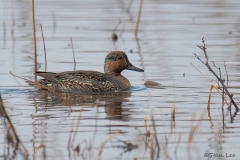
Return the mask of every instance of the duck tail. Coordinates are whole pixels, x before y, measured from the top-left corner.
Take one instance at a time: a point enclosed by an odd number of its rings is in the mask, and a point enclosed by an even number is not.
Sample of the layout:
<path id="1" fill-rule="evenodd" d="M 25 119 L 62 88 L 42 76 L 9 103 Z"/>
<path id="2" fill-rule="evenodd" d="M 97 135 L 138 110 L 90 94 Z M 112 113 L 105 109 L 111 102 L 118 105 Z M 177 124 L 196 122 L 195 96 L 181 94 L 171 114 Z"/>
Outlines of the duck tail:
<path id="1" fill-rule="evenodd" d="M 40 80 L 36 82 L 28 80 L 26 82 L 30 85 L 34 87 L 39 89 L 40 90 L 48 90 L 45 88 L 49 88 L 49 84 L 48 86 L 49 82 L 49 81 L 45 79 L 41 79 L 43 80 Z"/>
<path id="2" fill-rule="evenodd" d="M 47 80 L 54 82 L 57 82 L 55 78 L 53 77 L 57 74 L 56 73 L 50 72 L 41 72 L 37 71 L 35 74 L 35 75 L 40 76 L 46 79 Z"/>

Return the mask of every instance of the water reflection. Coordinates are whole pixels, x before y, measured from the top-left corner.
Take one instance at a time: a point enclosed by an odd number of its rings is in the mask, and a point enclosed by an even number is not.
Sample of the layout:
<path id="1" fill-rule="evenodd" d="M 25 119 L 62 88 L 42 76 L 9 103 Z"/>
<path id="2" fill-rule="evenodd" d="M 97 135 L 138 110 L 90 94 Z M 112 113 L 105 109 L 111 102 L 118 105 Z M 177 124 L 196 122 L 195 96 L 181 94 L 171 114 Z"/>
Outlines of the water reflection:
<path id="1" fill-rule="evenodd" d="M 32 77 L 34 65 L 28 56 L 33 57 L 31 1 L 24 0 L 10 1 L 2 1 L 0 7 L 2 11 L 2 43 L 1 64 L 1 86 L 12 88 L 2 92 L 6 109 L 20 138 L 28 150 L 31 159 L 68 159 L 67 145 L 69 135 L 74 127 L 75 142 L 71 151 L 83 159 L 92 159 L 100 149 L 101 143 L 108 139 L 114 131 L 120 130 L 120 134 L 105 145 L 103 152 L 102 159 L 155 159 L 160 155 L 160 159 L 206 159 L 205 153 L 230 154 L 238 153 L 238 143 L 240 120 L 238 112 L 221 109 L 221 97 L 214 93 L 211 102 L 211 107 L 208 111 L 208 116 L 200 117 L 201 110 L 207 108 L 207 102 L 209 94 L 209 86 L 189 63 L 191 62 L 197 67 L 210 79 L 208 70 L 194 57 L 193 53 L 203 56 L 196 46 L 201 44 L 200 39 L 205 36 L 210 57 L 220 65 L 226 59 L 229 76 L 231 86 L 239 86 L 239 51 L 240 45 L 239 1 L 235 0 L 225 1 L 197 1 L 178 3 L 156 1 L 143 1 L 143 5 L 137 43 L 134 32 L 136 25 L 140 2 L 135 0 L 106 2 L 100 1 L 36 1 L 36 24 L 42 24 L 44 32 L 47 51 L 48 69 L 55 72 L 66 70 L 73 70 L 72 59 L 72 48 L 68 46 L 70 37 L 73 37 L 74 48 L 76 52 L 77 68 L 84 70 L 96 70 L 102 72 L 102 59 L 106 53 L 116 48 L 120 50 L 129 51 L 129 56 L 135 65 L 142 65 L 147 70 L 140 81 L 139 75 L 131 72 L 124 73 L 134 85 L 141 86 L 147 79 L 162 83 L 158 84 L 146 82 L 144 88 L 133 88 L 128 96 L 105 96 L 101 97 L 66 95 L 57 96 L 48 92 L 40 91 L 31 91 L 25 89 L 17 89 L 15 80 L 8 74 L 9 70 L 21 76 L 28 78 Z M 19 146 L 16 151 L 17 141 L 4 115 L 2 114 L 1 157 L 20 159 Z M 40 28 L 37 26 L 38 63 L 44 64 L 44 55 L 42 39 Z M 109 38 L 118 22 L 119 18 L 123 21 L 116 31 L 119 39 L 114 45 Z M 231 88 L 231 92 L 235 93 L 234 97 L 239 97 L 239 88 Z M 173 102 L 176 108 L 173 115 L 172 110 Z M 235 157 L 230 159 L 239 159 L 239 155 Z M 72 107 L 73 111 L 68 108 L 68 104 Z M 150 113 L 154 115 L 155 119 L 151 118 Z M 92 154 L 92 158 L 84 158 Z M 158 147 L 161 152 L 157 155 Z M 191 145 L 187 149 L 188 141 Z M 95 140 L 94 145 L 89 145 Z M 195 118 L 190 117 L 195 114 Z"/>
<path id="2" fill-rule="evenodd" d="M 84 95 L 69 93 L 58 93 L 58 96 L 47 91 L 41 90 L 37 91 L 36 90 L 36 94 L 30 94 L 29 98 L 31 102 L 33 99 L 36 103 L 37 101 L 37 106 L 44 106 L 44 109 L 47 109 L 49 105 L 50 106 L 52 107 L 57 106 L 83 106 L 104 107 L 104 108 L 106 115 L 106 119 L 116 120 L 120 120 L 125 121 L 129 119 L 129 109 L 122 106 L 123 102 L 128 102 L 128 98 L 131 96 L 131 92 L 123 92 L 110 94 L 98 95 Z"/>
<path id="3" fill-rule="evenodd" d="M 127 108 L 123 108 L 122 106 L 122 102 L 110 102 L 106 101 L 106 103 L 104 107 L 106 115 L 106 119 L 117 120 L 128 120 L 129 118 L 129 109 Z"/>
<path id="4" fill-rule="evenodd" d="M 28 159 L 28 151 L 20 139 L 5 109 L 5 107 L 2 100 L 1 93 L 0 94 L 0 118 L 2 121 L 4 127 L 4 131 L 5 137 L 4 143 L 6 147 L 4 149 L 3 157 L 6 159 L 14 159 L 18 157 L 18 156 L 22 156 L 24 160 L 25 159 Z"/>

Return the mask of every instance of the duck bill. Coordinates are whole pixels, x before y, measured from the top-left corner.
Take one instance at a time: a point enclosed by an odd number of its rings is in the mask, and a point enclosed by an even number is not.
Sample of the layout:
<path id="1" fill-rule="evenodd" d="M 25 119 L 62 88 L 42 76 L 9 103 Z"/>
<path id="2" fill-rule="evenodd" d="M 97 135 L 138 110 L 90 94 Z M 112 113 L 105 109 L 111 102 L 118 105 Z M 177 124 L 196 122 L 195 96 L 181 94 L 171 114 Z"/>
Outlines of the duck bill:
<path id="1" fill-rule="evenodd" d="M 136 71 L 139 72 L 144 72 L 144 70 L 136 67 L 134 66 L 129 62 L 128 63 L 128 64 L 125 69 L 130 70 Z"/>

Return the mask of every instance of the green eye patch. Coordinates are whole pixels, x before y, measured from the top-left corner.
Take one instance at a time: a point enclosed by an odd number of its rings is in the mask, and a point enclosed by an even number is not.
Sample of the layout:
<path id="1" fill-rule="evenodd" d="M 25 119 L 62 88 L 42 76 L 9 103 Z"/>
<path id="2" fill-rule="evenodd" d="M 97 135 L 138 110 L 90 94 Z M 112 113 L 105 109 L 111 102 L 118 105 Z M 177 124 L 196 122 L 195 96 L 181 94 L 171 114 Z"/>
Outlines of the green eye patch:
<path id="1" fill-rule="evenodd" d="M 118 54 L 112 54 L 108 56 L 107 59 L 111 61 L 115 61 L 120 60 L 123 58 L 122 55 Z"/>

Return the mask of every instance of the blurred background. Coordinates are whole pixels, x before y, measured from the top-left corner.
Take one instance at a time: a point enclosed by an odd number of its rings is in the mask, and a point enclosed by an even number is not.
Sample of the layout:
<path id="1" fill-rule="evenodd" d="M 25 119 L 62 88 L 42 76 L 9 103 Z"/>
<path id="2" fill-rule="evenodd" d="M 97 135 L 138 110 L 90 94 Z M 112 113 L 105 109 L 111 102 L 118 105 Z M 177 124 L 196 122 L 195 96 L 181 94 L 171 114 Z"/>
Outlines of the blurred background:
<path id="1" fill-rule="evenodd" d="M 228 74 L 230 91 L 235 98 L 239 98 L 240 30 L 240 1 L 236 0 L 221 1 L 217 0 L 205 0 L 201 1 L 193 0 L 168 1 L 164 0 L 145 0 L 141 1 L 133 0 L 94 0 L 90 1 L 78 0 L 59 1 L 35 0 L 35 16 L 37 47 L 37 59 L 40 67 L 37 71 L 45 71 L 44 49 L 40 24 L 41 23 L 46 47 L 47 71 L 52 72 L 70 71 L 74 69 L 72 48 L 74 48 L 76 60 L 76 70 L 92 70 L 103 72 L 104 58 L 111 50 L 120 50 L 126 52 L 132 64 L 145 70 L 144 73 L 125 71 L 121 73 L 128 78 L 133 86 L 131 90 L 115 97 L 105 97 L 62 95 L 72 109 L 57 96 L 44 91 L 38 91 L 29 85 L 23 80 L 14 78 L 9 71 L 18 76 L 34 80 L 34 48 L 32 20 L 32 0 L 0 0 L 0 6 L 0 88 L 4 107 L 21 142 L 17 145 L 16 135 L 6 122 L 6 117 L 2 112 L 0 138 L 0 156 L 5 158 L 26 159 L 126 159 L 219 159 L 218 154 L 224 159 L 231 154 L 236 154 L 230 159 L 239 159 L 240 118 L 236 109 L 228 110 L 226 104 L 222 112 L 222 98 L 215 90 L 213 91 L 210 110 L 207 111 L 207 103 L 211 84 L 189 63 L 194 64 L 209 80 L 216 84 L 215 78 L 208 70 L 193 54 L 197 53 L 205 62 L 204 54 L 196 45 L 202 45 L 202 38 L 204 37 L 210 62 L 214 61 L 217 67 L 221 67 L 222 75 L 226 79 L 224 64 L 225 60 Z M 138 30 L 136 38 L 135 34 L 140 6 L 142 6 Z M 154 82 L 159 84 L 153 85 L 146 85 Z M 213 67 L 218 74 L 217 69 Z"/>

